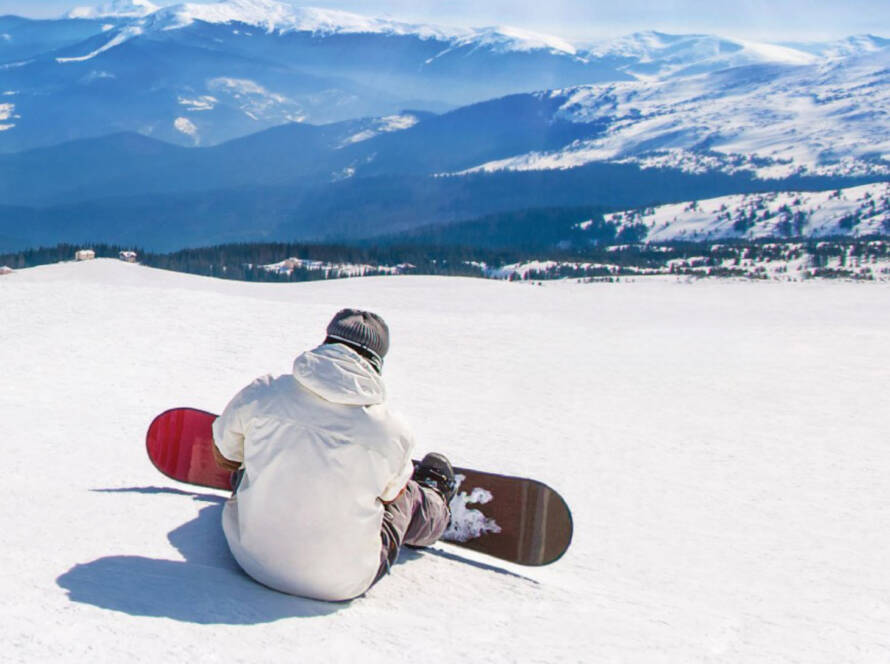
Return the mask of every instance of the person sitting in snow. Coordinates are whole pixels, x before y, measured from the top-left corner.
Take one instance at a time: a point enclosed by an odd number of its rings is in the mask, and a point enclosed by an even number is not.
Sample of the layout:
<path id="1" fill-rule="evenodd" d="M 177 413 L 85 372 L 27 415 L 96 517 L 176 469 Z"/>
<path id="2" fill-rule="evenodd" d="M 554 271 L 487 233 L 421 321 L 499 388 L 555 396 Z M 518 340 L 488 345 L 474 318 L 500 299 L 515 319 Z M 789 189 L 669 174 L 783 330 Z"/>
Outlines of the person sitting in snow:
<path id="1" fill-rule="evenodd" d="M 411 458 L 415 441 L 403 423 L 386 408 L 386 393 L 381 374 L 389 343 L 389 330 L 382 318 L 370 312 L 344 308 L 331 319 L 323 344 L 296 357 L 291 375 L 260 377 L 236 395 L 213 424 L 214 450 L 219 465 L 236 472 L 235 491 L 224 507 L 222 524 L 232 554 L 246 573 L 261 583 L 282 592 L 321 600 L 338 601 L 359 597 L 391 569 L 402 545 L 427 546 L 441 538 L 450 520 L 449 503 L 455 492 L 454 471 L 444 455 L 431 453 L 415 468 Z"/>

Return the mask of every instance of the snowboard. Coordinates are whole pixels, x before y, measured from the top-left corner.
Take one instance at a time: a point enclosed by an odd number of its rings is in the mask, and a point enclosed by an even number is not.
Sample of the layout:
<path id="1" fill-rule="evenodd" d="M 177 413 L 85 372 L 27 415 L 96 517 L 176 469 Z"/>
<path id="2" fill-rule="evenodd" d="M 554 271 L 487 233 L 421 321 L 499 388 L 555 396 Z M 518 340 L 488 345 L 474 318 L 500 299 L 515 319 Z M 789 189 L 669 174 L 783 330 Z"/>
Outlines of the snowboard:
<path id="1" fill-rule="evenodd" d="M 547 565 L 559 559 L 569 547 L 574 530 L 569 507 L 557 492 L 539 481 L 455 467 L 458 490 L 451 503 L 452 517 L 449 527 L 442 539 L 452 544 L 521 565 L 536 566 Z M 214 489 L 231 490 L 231 473 L 220 468 L 216 463 L 213 454 L 212 424 L 217 416 L 205 411 L 189 408 L 175 408 L 158 415 L 149 426 L 146 441 L 149 458 L 158 470 L 173 480 Z"/>

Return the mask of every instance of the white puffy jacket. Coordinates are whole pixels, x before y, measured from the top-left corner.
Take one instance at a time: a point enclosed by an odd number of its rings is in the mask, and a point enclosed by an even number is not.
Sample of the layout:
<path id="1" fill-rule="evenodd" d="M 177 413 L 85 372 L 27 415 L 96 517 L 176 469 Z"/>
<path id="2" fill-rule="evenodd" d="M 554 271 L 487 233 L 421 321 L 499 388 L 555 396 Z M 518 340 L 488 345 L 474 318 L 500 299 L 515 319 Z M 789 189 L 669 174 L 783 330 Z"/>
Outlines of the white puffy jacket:
<path id="1" fill-rule="evenodd" d="M 404 425 L 385 408 L 386 389 L 380 377 L 363 357 L 341 344 L 327 344 L 302 354 L 295 360 L 292 375 L 259 378 L 236 395 L 213 425 L 214 440 L 221 453 L 230 460 L 243 462 L 244 475 L 236 495 L 227 502 L 223 514 L 223 529 L 234 557 L 250 576 L 269 587 L 291 594 L 332 601 L 355 598 L 367 590 L 377 574 L 381 558 L 382 501 L 394 500 L 412 475 L 413 440 Z"/>

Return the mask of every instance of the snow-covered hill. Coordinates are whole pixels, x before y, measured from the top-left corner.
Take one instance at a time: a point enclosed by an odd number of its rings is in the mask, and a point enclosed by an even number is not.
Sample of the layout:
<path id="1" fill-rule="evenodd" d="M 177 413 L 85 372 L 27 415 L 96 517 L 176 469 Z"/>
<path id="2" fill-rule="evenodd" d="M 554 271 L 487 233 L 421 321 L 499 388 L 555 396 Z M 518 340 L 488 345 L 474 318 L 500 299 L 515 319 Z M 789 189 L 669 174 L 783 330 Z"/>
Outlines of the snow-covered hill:
<path id="1" fill-rule="evenodd" d="M 625 62 L 618 68 L 640 80 L 662 79 L 686 76 L 735 67 L 760 64 L 799 65 L 814 64 L 820 56 L 798 47 L 724 38 L 712 35 L 679 35 L 650 31 L 645 31 L 623 36 L 597 44 L 583 52 L 586 57 L 594 59 L 619 59 Z"/>
<path id="2" fill-rule="evenodd" d="M 577 140 L 556 151 L 527 153 L 481 165 L 469 171 L 564 169 L 604 161 L 638 164 L 645 168 L 676 168 L 692 172 L 752 172 L 763 178 L 785 177 L 798 173 L 843 175 L 890 174 L 890 120 L 884 110 L 890 102 L 890 50 L 882 49 L 871 53 L 804 66 L 762 65 L 733 68 L 702 75 L 661 81 L 612 83 L 547 92 L 563 102 L 557 117 L 575 122 L 606 124 L 603 133 L 587 140 Z"/>
<path id="3" fill-rule="evenodd" d="M 784 45 L 795 50 L 810 53 L 820 58 L 833 59 L 859 56 L 883 50 L 890 47 L 890 39 L 869 34 L 863 34 L 826 42 L 815 42 L 789 43 Z"/>
<path id="4" fill-rule="evenodd" d="M 879 662 L 890 647 L 887 550 L 888 489 L 884 391 L 890 355 L 887 285 L 718 283 L 561 284 L 542 288 L 480 280 L 391 277 L 290 285 L 258 285 L 196 278 L 112 261 L 53 265 L 0 276 L 0 308 L 4 313 L 0 412 L 9 444 L 5 458 L 2 557 L 0 625 L 4 662 L 308 661 L 385 663 L 429 658 L 442 662 L 758 662 L 831 664 L 848 659 Z M 260 588 L 236 569 L 218 527 L 224 494 L 175 484 L 158 474 L 145 458 L 143 436 L 150 418 L 170 405 L 187 404 L 218 411 L 235 391 L 258 374 L 287 372 L 295 351 L 315 343 L 333 311 L 344 305 L 370 307 L 386 316 L 394 335 L 385 373 L 391 396 L 417 432 L 419 451 L 444 450 L 457 462 L 540 478 L 560 489 L 574 510 L 576 540 L 563 560 L 541 569 L 511 567 L 446 545 L 404 554 L 391 575 L 362 599 L 337 606 L 301 600 Z"/>
<path id="5" fill-rule="evenodd" d="M 830 191 L 812 192 L 797 191 L 725 196 L 702 201 L 693 201 L 606 214 L 605 221 L 624 227 L 642 225 L 646 228 L 645 242 L 701 241 L 787 237 L 864 237 L 890 234 L 890 183 L 878 183 Z"/>

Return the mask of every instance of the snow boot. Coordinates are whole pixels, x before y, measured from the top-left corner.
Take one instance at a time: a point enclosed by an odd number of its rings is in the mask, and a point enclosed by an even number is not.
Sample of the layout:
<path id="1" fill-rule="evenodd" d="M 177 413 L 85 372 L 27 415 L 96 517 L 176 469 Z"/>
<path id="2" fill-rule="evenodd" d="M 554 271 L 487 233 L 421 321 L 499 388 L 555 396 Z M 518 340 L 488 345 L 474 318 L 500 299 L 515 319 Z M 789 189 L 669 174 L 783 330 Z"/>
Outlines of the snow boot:
<path id="1" fill-rule="evenodd" d="M 412 478 L 419 484 L 436 491 L 444 500 L 448 506 L 456 493 L 457 486 L 452 465 L 444 455 L 437 453 L 428 453 L 415 468 Z"/>

